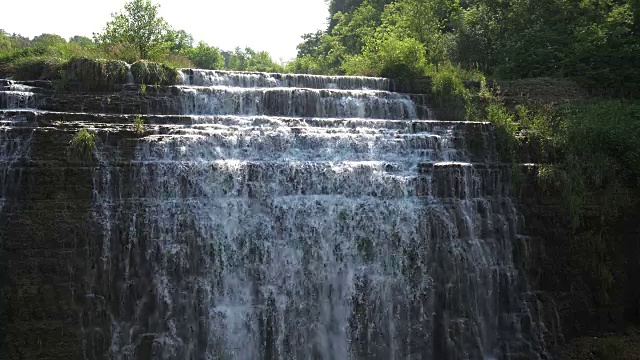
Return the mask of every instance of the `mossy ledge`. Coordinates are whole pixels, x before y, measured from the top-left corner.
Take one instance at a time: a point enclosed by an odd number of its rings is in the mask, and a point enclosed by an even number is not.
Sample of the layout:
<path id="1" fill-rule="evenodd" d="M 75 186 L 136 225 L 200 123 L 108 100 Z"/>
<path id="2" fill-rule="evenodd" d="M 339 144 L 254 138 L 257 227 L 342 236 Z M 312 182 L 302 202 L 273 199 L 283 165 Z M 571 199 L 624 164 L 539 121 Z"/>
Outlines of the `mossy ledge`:
<path id="1" fill-rule="evenodd" d="M 176 85 L 178 81 L 178 71 L 165 64 L 145 61 L 141 60 L 130 65 L 120 60 L 113 60 L 82 58 L 73 58 L 67 61 L 60 59 L 28 59 L 18 63 L 10 69 L 8 74 L 15 80 L 27 81 L 32 80 L 51 80 L 60 89 L 64 88 L 103 91 L 112 90 L 117 85 L 130 83 L 154 85 Z"/>

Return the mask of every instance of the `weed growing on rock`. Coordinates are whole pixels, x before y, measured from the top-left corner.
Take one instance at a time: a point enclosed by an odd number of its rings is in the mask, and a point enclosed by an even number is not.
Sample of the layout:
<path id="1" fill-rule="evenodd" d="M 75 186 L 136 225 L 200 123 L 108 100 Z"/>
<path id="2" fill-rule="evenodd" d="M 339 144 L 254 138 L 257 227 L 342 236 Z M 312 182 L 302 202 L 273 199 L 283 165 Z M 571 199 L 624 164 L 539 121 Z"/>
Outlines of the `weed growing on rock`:
<path id="1" fill-rule="evenodd" d="M 136 134 L 140 136 L 142 136 L 144 132 L 144 126 L 143 128 L 144 122 L 143 117 L 138 115 L 138 116 L 135 117 L 133 122 L 135 129 Z"/>
<path id="2" fill-rule="evenodd" d="M 72 154 L 77 157 L 84 160 L 90 159 L 96 146 L 95 139 L 95 134 L 91 133 L 85 129 L 81 129 L 76 135 L 70 142 L 69 149 Z"/>

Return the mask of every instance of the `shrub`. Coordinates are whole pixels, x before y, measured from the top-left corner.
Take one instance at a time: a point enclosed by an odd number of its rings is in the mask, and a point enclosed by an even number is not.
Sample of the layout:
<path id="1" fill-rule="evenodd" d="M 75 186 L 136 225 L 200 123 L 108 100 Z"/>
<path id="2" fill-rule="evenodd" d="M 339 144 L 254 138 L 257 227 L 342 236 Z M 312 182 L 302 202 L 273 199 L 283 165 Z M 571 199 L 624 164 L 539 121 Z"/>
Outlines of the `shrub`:
<path id="1" fill-rule="evenodd" d="M 470 107 L 471 94 L 464 84 L 457 68 L 450 66 L 445 66 L 432 74 L 432 90 L 436 106 L 443 117 L 455 120 L 462 120 L 466 118 Z"/>
<path id="2" fill-rule="evenodd" d="M 361 55 L 347 56 L 343 64 L 343 68 L 348 75 L 382 76 L 391 77 L 402 77 L 419 76 L 424 75 L 427 68 L 427 64 L 424 46 L 416 40 L 411 38 L 401 39 L 391 36 L 386 36 L 381 39 L 371 39 L 365 46 Z"/>
<path id="3" fill-rule="evenodd" d="M 73 82 L 86 89 L 97 90 L 107 90 L 112 89 L 114 85 L 126 83 L 129 70 L 128 64 L 123 61 L 98 59 L 80 58 L 72 58 L 68 63 L 66 70 L 68 81 Z"/>
<path id="4" fill-rule="evenodd" d="M 178 77 L 178 72 L 174 69 L 168 66 L 168 65 L 144 61 L 138 61 L 131 66 L 131 70 L 136 84 L 174 85 L 177 83 Z"/>
<path id="5" fill-rule="evenodd" d="M 70 142 L 70 146 L 69 149 L 73 155 L 80 159 L 87 160 L 92 158 L 94 150 L 96 146 L 95 141 L 95 134 L 91 133 L 85 129 L 81 129 L 76 135 Z"/>
<path id="6" fill-rule="evenodd" d="M 225 61 L 218 48 L 211 47 L 206 43 L 201 40 L 197 47 L 190 49 L 188 53 L 189 59 L 194 63 L 196 67 L 203 69 L 219 69 L 223 68 Z"/>
<path id="7" fill-rule="evenodd" d="M 136 134 L 140 136 L 143 135 L 144 131 L 144 121 L 142 117 L 143 116 L 136 116 L 134 119 L 133 123 L 134 125 Z"/>
<path id="8" fill-rule="evenodd" d="M 15 80 L 54 80 L 59 78 L 60 72 L 64 67 L 65 61 L 59 58 L 48 58 L 37 57 L 33 58 L 23 58 L 14 62 L 13 67 L 14 74 L 13 75 Z"/>

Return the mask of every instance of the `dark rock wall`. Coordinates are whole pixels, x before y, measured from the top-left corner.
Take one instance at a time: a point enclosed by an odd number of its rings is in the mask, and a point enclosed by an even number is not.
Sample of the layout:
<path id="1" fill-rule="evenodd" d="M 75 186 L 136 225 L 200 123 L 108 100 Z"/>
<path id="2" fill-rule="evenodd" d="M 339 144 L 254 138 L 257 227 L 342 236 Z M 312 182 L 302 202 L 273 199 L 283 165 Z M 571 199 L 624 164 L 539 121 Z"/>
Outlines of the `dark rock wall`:
<path id="1" fill-rule="evenodd" d="M 519 207 L 526 227 L 522 231 L 530 236 L 528 251 L 518 255 L 523 261 L 523 268 L 527 273 L 531 287 L 538 291 L 545 304 L 545 324 L 557 326 L 557 350 L 575 338 L 589 336 L 600 336 L 619 333 L 639 324 L 640 278 L 640 212 L 631 212 L 620 217 L 613 230 L 604 235 L 604 241 L 613 246 L 614 250 L 607 254 L 612 265 L 608 265 L 612 273 L 611 283 L 605 288 L 580 266 L 580 253 L 586 245 L 582 242 L 590 241 L 576 233 L 590 229 L 598 229 L 599 220 L 588 216 L 582 229 L 573 230 L 565 204 L 557 194 L 549 194 L 542 190 L 536 182 L 535 168 L 529 168 L 525 173 L 525 180 L 520 190 Z M 593 260 L 599 257 L 595 254 Z"/>
<path id="2" fill-rule="evenodd" d="M 100 154 L 90 161 L 81 161 L 68 151 L 69 143 L 76 131 L 72 125 L 55 127 L 32 118 L 27 123 L 8 131 L 7 138 L 24 142 L 28 139 L 28 155 L 16 162 L 0 165 L 3 180 L 11 183 L 4 195 L 5 199 L 0 216 L 0 359 L 98 359 L 108 352 L 110 335 L 110 320 L 99 304 L 109 299 L 99 299 L 86 294 L 109 294 L 102 289 L 108 286 L 108 279 L 102 270 L 102 230 L 93 201 L 95 181 L 101 176 Z M 97 130 L 99 148 L 116 160 L 130 156 L 130 146 L 136 142 L 128 141 L 127 132 L 119 134 Z"/>
<path id="3" fill-rule="evenodd" d="M 70 359 L 79 358 L 78 343 L 81 318 L 76 309 L 86 289 L 77 288 L 85 286 L 85 270 L 92 265 L 87 262 L 86 252 L 91 250 L 94 230 L 91 226 L 92 168 L 80 165 L 63 165 L 59 162 L 66 152 L 64 145 L 71 137 L 61 133 L 54 137 L 47 131 L 34 131 L 30 144 L 31 158 L 39 160 L 15 164 L 8 170 L 16 175 L 8 178 L 15 182 L 4 206 L 0 224 L 0 237 L 2 241 L 3 297 L 6 314 L 2 324 L 4 333 L 4 351 L 7 359 Z"/>

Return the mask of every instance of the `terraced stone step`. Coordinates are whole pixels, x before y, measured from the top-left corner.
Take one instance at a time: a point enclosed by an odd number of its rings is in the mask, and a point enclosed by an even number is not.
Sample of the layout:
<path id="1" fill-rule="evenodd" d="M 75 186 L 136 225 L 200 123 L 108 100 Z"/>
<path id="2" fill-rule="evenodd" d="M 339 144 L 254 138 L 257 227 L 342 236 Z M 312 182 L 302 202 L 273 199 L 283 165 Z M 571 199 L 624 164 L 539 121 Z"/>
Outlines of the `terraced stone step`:
<path id="1" fill-rule="evenodd" d="M 297 74 L 286 74 L 259 72 L 239 71 L 206 70 L 197 69 L 179 69 L 182 85 L 210 86 L 221 86 L 253 88 L 258 87 L 292 87 L 322 89 L 341 89 L 354 90 L 358 89 L 389 90 L 391 81 L 385 78 L 342 76 L 328 76 Z"/>
<path id="2" fill-rule="evenodd" d="M 0 121 L 11 122 L 16 126 L 28 122 L 54 123 L 59 121 L 63 123 L 74 122 L 100 123 L 111 124 L 129 124 L 138 117 L 142 118 L 145 124 L 188 125 L 196 125 L 217 124 L 231 126 L 301 126 L 359 128 L 379 128 L 409 130 L 413 132 L 458 131 L 491 131 L 491 125 L 487 122 L 424 120 L 401 120 L 379 119 L 345 118 L 328 118 L 269 116 L 204 115 L 170 115 L 126 114 L 95 113 L 87 112 L 64 112 L 29 109 L 0 109 Z"/>
<path id="3" fill-rule="evenodd" d="M 407 119 L 429 118 L 428 110 L 421 106 L 417 107 L 409 95 L 376 90 L 349 90 L 294 88 L 239 88 L 217 87 L 163 86 L 148 86 L 143 89 L 133 85 L 125 85 L 118 91 L 111 92 L 61 91 L 46 91 L 41 93 L 8 91 L 0 92 L 0 109 L 31 108 L 54 111 L 110 113 L 123 114 L 189 114 L 212 115 L 266 115 L 320 117 L 345 117 Z"/>
<path id="4" fill-rule="evenodd" d="M 34 187 L 51 188 L 68 176 L 88 178 L 87 187 L 93 171 L 99 171 L 99 178 L 107 179 L 119 189 L 132 194 L 161 193 L 165 198 L 196 197 L 245 196 L 265 198 L 275 196 L 296 195 L 340 195 L 352 197 L 369 196 L 384 198 L 393 197 L 477 198 L 499 196 L 509 196 L 511 189 L 510 166 L 503 164 L 442 163 L 420 164 L 418 172 L 406 168 L 405 164 L 386 162 L 304 162 L 298 163 L 270 161 L 143 161 L 113 162 L 106 164 L 89 164 L 77 162 L 75 167 L 67 161 L 44 161 L 22 160 L 12 162 L 9 169 L 5 162 L 0 162 L 0 170 L 24 183 L 27 188 Z M 151 178 L 159 188 L 150 189 L 144 185 L 150 183 Z M 196 186 L 192 179 L 207 179 Z M 38 193 L 37 189 L 29 193 Z"/>

